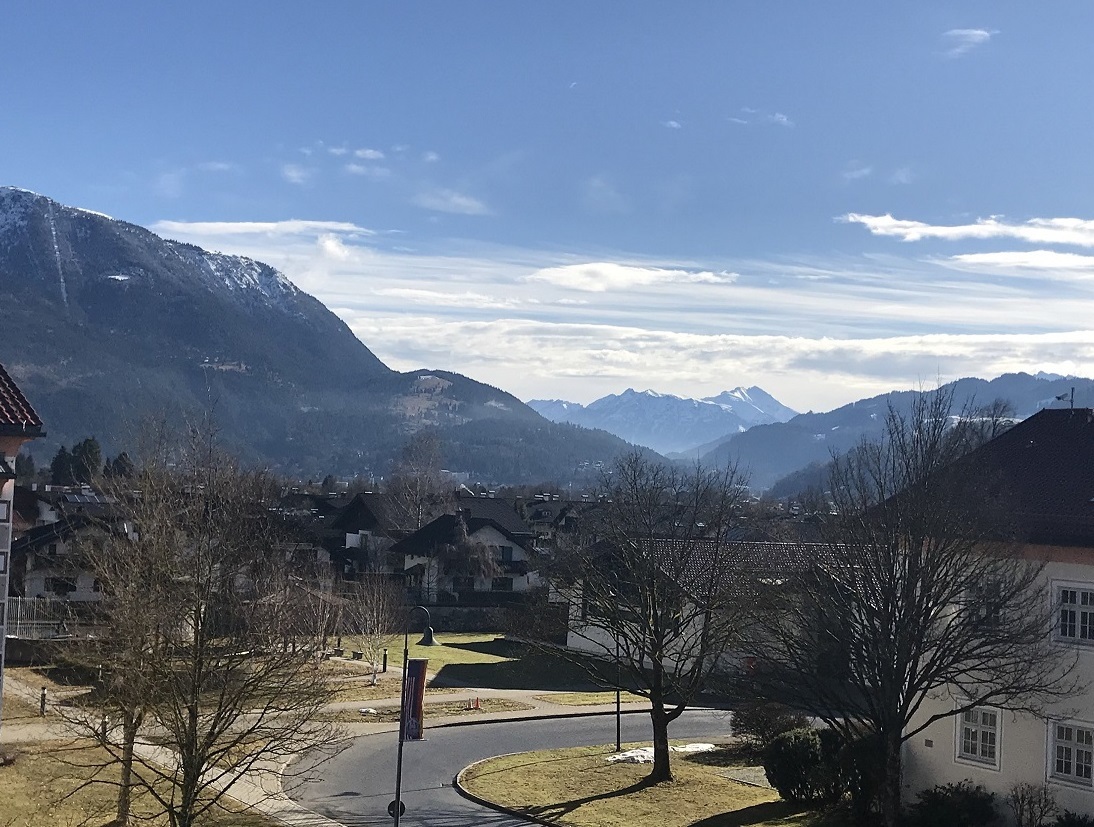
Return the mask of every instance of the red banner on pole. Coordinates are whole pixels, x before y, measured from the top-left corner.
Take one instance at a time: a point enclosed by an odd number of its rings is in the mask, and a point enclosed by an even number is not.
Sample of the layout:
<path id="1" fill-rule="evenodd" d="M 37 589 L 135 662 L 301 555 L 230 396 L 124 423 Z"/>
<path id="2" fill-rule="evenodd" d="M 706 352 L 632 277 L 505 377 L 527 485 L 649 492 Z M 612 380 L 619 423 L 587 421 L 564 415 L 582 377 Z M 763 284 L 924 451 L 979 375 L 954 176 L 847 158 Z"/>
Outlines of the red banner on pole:
<path id="1" fill-rule="evenodd" d="M 426 683 L 426 675 L 427 659 L 409 659 L 405 665 L 406 675 L 402 700 L 400 722 L 400 741 L 416 741 L 424 739 L 424 695 Z"/>

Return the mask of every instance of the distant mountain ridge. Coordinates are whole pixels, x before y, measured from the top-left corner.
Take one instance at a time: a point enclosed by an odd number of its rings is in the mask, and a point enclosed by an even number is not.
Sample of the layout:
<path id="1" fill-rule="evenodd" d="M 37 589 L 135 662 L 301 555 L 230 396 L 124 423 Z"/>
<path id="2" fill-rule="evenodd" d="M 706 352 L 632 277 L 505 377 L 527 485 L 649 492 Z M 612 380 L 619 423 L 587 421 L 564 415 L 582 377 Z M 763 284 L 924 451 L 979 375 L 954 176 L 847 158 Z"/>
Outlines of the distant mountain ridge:
<path id="1" fill-rule="evenodd" d="M 724 439 L 701 456 L 704 464 L 719 465 L 733 461 L 749 471 L 753 489 L 766 488 L 782 478 L 815 463 L 825 463 L 835 454 L 843 453 L 864 438 L 875 439 L 883 434 L 885 416 L 890 404 L 898 412 L 907 413 L 918 391 L 899 391 L 857 401 L 825 413 L 803 413 L 783 423 L 761 425 Z M 956 415 L 964 406 L 988 405 L 998 398 L 1010 403 L 1017 419 L 1024 419 L 1045 407 L 1069 407 L 1073 388 L 1075 407 L 1094 407 L 1094 380 L 1074 377 L 1051 377 L 1045 374 L 1013 373 L 992 379 L 964 378 L 942 386 L 953 394 Z"/>
<path id="2" fill-rule="evenodd" d="M 758 425 L 784 421 L 794 416 L 795 412 L 758 387 L 739 387 L 712 397 L 698 399 L 660 393 L 651 390 L 639 391 L 628 389 L 622 393 L 605 396 L 587 405 L 561 400 L 529 400 L 528 405 L 548 419 L 607 431 L 629 442 L 645 446 L 665 455 L 693 452 L 696 447 Z"/>
<path id="3" fill-rule="evenodd" d="M 183 422 L 211 410 L 226 445 L 249 463 L 267 464 L 297 475 L 383 472 L 408 435 L 425 427 L 444 431 L 488 420 L 492 426 L 475 432 L 476 455 L 453 443 L 451 468 L 476 473 L 490 467 L 493 481 L 536 481 L 565 476 L 582 460 L 609 460 L 628 446 L 610 435 L 553 426 L 512 395 L 449 371 L 422 370 L 399 373 L 384 365 L 337 316 L 270 266 L 247 258 L 220 254 L 161 238 L 144 228 L 88 210 L 69 207 L 27 190 L 0 186 L 0 359 L 45 419 L 48 438 L 31 446 L 40 464 L 59 446 L 96 434 L 107 453 L 131 447 L 137 423 L 151 414 Z M 544 440 L 573 439 L 549 451 L 522 450 L 538 427 Z"/>

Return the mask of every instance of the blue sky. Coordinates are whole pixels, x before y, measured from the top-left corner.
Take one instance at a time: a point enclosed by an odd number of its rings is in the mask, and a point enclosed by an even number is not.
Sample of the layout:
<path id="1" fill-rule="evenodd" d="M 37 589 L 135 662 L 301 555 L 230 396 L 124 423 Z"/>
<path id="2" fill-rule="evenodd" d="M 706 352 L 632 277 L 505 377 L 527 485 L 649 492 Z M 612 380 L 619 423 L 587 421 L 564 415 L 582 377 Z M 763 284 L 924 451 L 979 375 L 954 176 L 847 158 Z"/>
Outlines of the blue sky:
<path id="1" fill-rule="evenodd" d="M 58 2 L 7 9 L 0 63 L 0 181 L 152 228 L 163 235 L 268 261 L 329 306 L 390 366 L 454 369 L 527 398 L 560 397 L 584 402 L 631 387 L 698 396 L 756 383 L 795 408 L 819 410 L 886 390 L 1018 370 L 1094 375 L 1094 109 L 1087 100 L 1094 71 L 1094 6 L 1087 2 L 691 3 L 332 2 L 296 5 L 193 0 L 184 4 Z"/>

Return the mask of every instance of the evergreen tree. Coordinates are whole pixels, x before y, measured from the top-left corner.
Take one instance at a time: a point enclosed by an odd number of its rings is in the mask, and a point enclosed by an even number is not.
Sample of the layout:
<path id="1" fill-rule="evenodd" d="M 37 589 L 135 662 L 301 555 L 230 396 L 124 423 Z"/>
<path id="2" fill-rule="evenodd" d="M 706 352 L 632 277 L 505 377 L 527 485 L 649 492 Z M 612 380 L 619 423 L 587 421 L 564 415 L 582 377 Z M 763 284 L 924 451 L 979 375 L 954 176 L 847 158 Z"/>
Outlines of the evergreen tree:
<path id="1" fill-rule="evenodd" d="M 70 485 L 74 484 L 73 468 L 73 458 L 67 447 L 62 445 L 54 456 L 50 464 L 50 480 L 52 485 Z"/>
<path id="2" fill-rule="evenodd" d="M 17 479 L 24 482 L 31 480 L 36 474 L 36 467 L 32 454 L 19 453 L 16 458 L 15 463 L 15 471 Z"/>
<path id="3" fill-rule="evenodd" d="M 95 437 L 88 437 L 73 446 L 71 453 L 72 463 L 72 475 L 75 483 L 79 484 L 91 482 L 97 475 L 103 463 L 101 448 Z"/>

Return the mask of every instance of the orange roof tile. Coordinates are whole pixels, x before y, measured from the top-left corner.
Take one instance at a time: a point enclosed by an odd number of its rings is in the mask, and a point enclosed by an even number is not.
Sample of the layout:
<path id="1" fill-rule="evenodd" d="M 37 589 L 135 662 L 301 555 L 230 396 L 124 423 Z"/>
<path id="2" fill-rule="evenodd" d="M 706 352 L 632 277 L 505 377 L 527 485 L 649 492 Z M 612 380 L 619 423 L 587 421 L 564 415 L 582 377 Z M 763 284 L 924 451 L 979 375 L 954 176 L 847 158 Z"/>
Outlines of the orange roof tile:
<path id="1" fill-rule="evenodd" d="M 0 364 L 0 435 L 19 435 L 38 436 L 42 434 L 43 422 L 5 369 Z"/>

